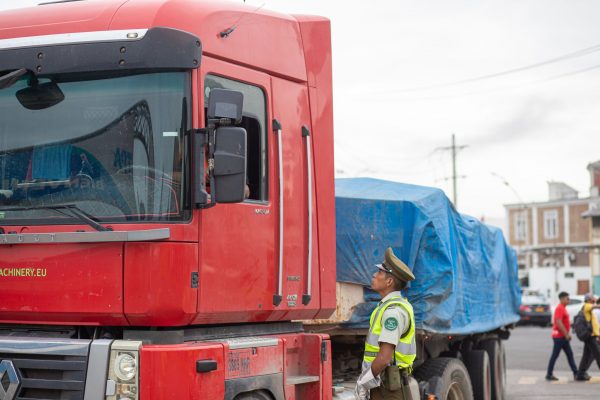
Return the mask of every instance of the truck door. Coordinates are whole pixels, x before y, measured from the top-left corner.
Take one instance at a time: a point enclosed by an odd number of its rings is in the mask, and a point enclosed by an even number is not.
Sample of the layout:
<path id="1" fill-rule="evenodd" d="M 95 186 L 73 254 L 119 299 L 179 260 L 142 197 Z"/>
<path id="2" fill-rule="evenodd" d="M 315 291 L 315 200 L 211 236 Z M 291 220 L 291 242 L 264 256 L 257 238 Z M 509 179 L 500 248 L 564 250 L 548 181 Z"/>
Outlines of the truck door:
<path id="1" fill-rule="evenodd" d="M 263 321 L 270 316 L 274 308 L 272 303 L 273 291 L 277 281 L 276 270 L 276 235 L 275 228 L 277 221 L 276 204 L 273 204 L 273 172 L 269 167 L 269 161 L 272 156 L 269 151 L 270 132 L 269 127 L 269 105 L 270 80 L 268 75 L 204 56 L 200 91 L 206 100 L 212 87 L 241 91 L 244 95 L 243 117 L 242 126 L 247 130 L 247 181 L 249 196 L 244 202 L 236 204 L 218 204 L 214 207 L 200 211 L 200 254 L 198 310 L 199 315 L 195 323 L 249 322 Z M 205 114 L 202 109 L 202 119 Z"/>
<path id="2" fill-rule="evenodd" d="M 283 199 L 283 220 L 282 293 L 282 305 L 277 309 L 288 310 L 284 319 L 293 319 L 312 318 L 320 306 L 317 252 L 316 221 L 314 210 L 314 186 L 312 160 L 310 112 L 307 87 L 303 84 L 292 82 L 272 76 L 271 80 L 275 139 L 281 142 L 281 163 L 279 168 L 279 157 L 273 161 L 278 163 L 277 173 L 283 178 L 277 183 Z M 277 151 L 279 146 L 275 146 Z"/>

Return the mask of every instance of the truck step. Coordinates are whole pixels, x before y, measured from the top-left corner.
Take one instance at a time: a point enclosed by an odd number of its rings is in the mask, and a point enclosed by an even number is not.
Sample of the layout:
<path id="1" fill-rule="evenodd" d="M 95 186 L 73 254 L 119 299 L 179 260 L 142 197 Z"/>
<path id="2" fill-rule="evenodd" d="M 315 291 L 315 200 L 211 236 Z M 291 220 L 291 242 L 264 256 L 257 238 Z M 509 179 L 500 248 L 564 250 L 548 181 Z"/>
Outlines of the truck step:
<path id="1" fill-rule="evenodd" d="M 297 375 L 299 376 L 288 376 L 286 379 L 286 385 L 297 385 L 309 383 L 313 382 L 317 382 L 320 380 L 319 376 L 301 375 Z"/>

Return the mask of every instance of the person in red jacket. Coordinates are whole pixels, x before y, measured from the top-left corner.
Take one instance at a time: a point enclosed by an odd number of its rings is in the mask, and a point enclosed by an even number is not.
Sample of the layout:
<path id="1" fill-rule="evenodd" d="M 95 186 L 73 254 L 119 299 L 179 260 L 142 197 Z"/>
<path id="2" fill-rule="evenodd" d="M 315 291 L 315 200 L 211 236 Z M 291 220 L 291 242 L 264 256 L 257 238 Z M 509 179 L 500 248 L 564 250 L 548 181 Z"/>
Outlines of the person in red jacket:
<path id="1" fill-rule="evenodd" d="M 574 358 L 573 352 L 570 343 L 571 338 L 570 329 L 570 321 L 569 314 L 566 307 L 570 302 L 569 294 L 566 292 L 561 292 L 558 297 L 560 302 L 554 311 L 552 336 L 554 344 L 552 353 L 548 364 L 547 373 L 545 379 L 549 381 L 557 381 L 558 379 L 553 374 L 553 370 L 557 359 L 562 349 L 565 353 L 570 367 L 576 380 L 578 376 L 578 370 Z"/>

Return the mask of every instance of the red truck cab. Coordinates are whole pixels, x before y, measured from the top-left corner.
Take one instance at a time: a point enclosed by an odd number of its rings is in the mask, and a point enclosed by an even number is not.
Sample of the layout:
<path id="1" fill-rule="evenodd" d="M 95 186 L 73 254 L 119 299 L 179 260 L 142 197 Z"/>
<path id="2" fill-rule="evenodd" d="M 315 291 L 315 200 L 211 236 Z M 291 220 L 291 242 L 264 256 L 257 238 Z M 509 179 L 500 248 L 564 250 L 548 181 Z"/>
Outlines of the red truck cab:
<path id="1" fill-rule="evenodd" d="M 328 336 L 303 333 L 301 324 L 290 321 L 328 317 L 335 308 L 335 243 L 330 22 L 320 17 L 282 15 L 238 4 L 213 1 L 169 0 L 91 0 L 50 3 L 0 14 L 0 373 L 9 383 L 5 400 L 24 398 L 69 399 L 271 399 L 331 398 L 331 375 Z M 238 118 L 226 118 L 237 104 L 225 101 L 229 94 L 243 98 Z M 239 143 L 225 138 L 243 131 Z M 234 199 L 246 186 L 247 198 Z"/>

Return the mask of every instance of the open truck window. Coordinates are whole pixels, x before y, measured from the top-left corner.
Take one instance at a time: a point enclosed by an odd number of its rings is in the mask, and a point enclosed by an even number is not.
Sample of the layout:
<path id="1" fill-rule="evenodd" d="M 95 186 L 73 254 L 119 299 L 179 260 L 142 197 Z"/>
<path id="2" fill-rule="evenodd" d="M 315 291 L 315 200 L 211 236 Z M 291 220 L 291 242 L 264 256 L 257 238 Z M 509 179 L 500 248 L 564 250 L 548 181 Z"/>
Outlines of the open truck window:
<path id="1" fill-rule="evenodd" d="M 11 87 L 0 90 L 0 218 L 3 224 L 38 223 L 54 223 L 64 217 L 48 208 L 69 204 L 74 205 L 98 221 L 163 221 L 182 220 L 189 217 L 189 208 L 186 203 L 184 171 L 184 133 L 189 127 L 190 82 L 189 73 L 179 72 L 163 72 L 99 78 L 94 77 L 61 75 L 42 79 L 56 84 L 65 97 L 57 104 L 42 105 L 39 109 L 24 106 L 18 95 L 33 84 L 29 77 L 23 77 Z"/>
<path id="2" fill-rule="evenodd" d="M 250 191 L 249 200 L 268 201 L 267 173 L 267 121 L 265 97 L 264 92 L 258 87 L 237 81 L 214 75 L 207 75 L 205 79 L 205 104 L 208 104 L 208 96 L 212 88 L 219 88 L 238 91 L 243 93 L 244 97 L 243 108 L 243 118 L 240 126 L 246 129 L 247 135 L 247 182 Z"/>

